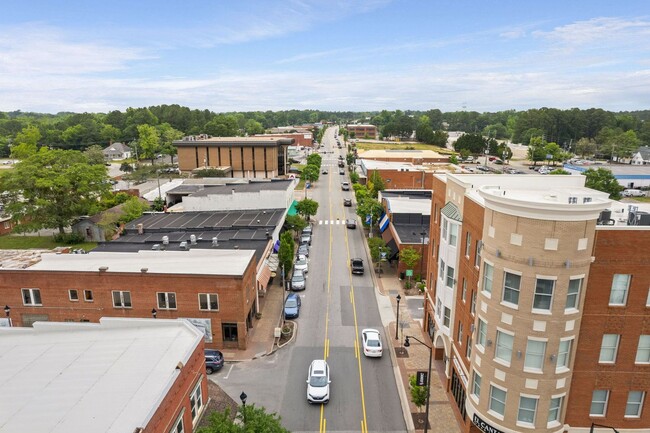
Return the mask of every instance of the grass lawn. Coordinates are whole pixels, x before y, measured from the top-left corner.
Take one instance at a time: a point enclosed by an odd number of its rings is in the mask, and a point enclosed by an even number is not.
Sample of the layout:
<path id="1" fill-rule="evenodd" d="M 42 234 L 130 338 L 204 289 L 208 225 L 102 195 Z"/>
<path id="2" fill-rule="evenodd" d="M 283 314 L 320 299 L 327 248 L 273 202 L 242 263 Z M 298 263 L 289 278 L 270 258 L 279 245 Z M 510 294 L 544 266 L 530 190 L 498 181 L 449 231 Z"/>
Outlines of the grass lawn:
<path id="1" fill-rule="evenodd" d="M 0 236 L 0 249 L 52 249 L 59 246 L 66 246 L 74 249 L 78 249 L 80 248 L 88 251 L 96 247 L 97 243 L 83 243 L 72 245 L 57 244 L 51 236 L 34 236 L 12 235 L 7 235 L 3 236 Z"/>
<path id="2" fill-rule="evenodd" d="M 449 149 L 445 149 L 440 147 L 422 143 L 405 143 L 393 142 L 385 143 L 361 142 L 357 142 L 356 147 L 361 150 L 384 150 L 388 149 L 393 150 L 430 150 L 441 153 L 446 154 L 453 153 Z"/>
<path id="3" fill-rule="evenodd" d="M 305 179 L 301 178 L 298 183 L 295 189 L 298 190 L 303 190 L 305 187 Z"/>

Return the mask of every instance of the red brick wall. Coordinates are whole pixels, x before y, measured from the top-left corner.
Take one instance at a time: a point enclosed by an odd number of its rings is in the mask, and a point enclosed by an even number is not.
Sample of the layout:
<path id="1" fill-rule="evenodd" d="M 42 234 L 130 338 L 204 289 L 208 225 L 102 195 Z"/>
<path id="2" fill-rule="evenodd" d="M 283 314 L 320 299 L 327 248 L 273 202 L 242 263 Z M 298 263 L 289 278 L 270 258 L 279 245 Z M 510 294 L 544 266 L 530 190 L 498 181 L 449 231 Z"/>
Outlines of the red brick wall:
<path id="1" fill-rule="evenodd" d="M 650 396 L 646 396 L 641 416 L 637 419 L 623 418 L 629 390 L 650 392 L 650 366 L 634 365 L 639 336 L 643 334 L 650 334 L 650 308 L 645 306 L 650 284 L 650 266 L 648 248 L 650 244 L 650 230 L 596 230 L 594 250 L 595 261 L 591 266 L 586 287 L 581 328 L 578 339 L 570 394 L 567 403 L 565 422 L 572 426 L 589 427 L 592 422 L 614 426 L 619 429 L 649 428 L 650 424 Z M 612 307 L 608 306 L 613 274 L 632 274 L 626 307 Z M 620 334 L 620 339 L 615 365 L 600 365 L 598 361 L 603 334 Z M 606 417 L 590 418 L 589 413 L 593 389 L 606 389 L 610 391 Z"/>
<path id="2" fill-rule="evenodd" d="M 368 174 L 369 178 L 373 172 L 377 171 L 383 180 L 384 180 L 386 189 L 432 189 L 432 185 L 433 173 L 431 173 L 420 171 L 409 171 L 387 170 L 379 169 L 381 170 L 370 170 Z"/>
<path id="3" fill-rule="evenodd" d="M 151 309 L 156 308 L 158 318 L 172 319 L 182 317 L 211 319 L 213 342 L 207 346 L 217 348 L 229 347 L 245 349 L 247 342 L 246 316 L 255 303 L 256 260 L 252 260 L 242 278 L 207 275 L 153 274 L 132 274 L 108 272 L 65 272 L 10 270 L 0 271 L 0 300 L 11 307 L 11 318 L 15 326 L 23 326 L 23 314 L 46 314 L 49 321 L 84 320 L 98 322 L 101 317 L 152 317 Z M 219 311 L 215 312 L 199 311 L 198 293 L 218 293 Z M 23 306 L 21 288 L 39 288 L 43 306 Z M 176 292 L 177 310 L 165 310 L 158 308 L 156 292 Z M 130 291 L 133 308 L 113 308 L 112 290 Z M 238 323 L 238 342 L 224 342 L 221 325 L 223 323 Z M 78 289 L 79 301 L 69 301 L 68 289 Z M 83 289 L 92 289 L 94 301 L 84 302 Z"/>
<path id="4" fill-rule="evenodd" d="M 184 431 L 188 432 L 192 432 L 192 418 L 190 402 L 190 396 L 198 383 L 201 382 L 202 400 L 204 409 L 208 401 L 208 388 L 207 377 L 205 372 L 204 345 L 202 341 L 197 347 L 188 361 L 179 371 L 179 375 L 149 422 L 145 428 L 143 433 L 169 432 L 172 427 L 184 409 L 183 417 Z"/>
<path id="5" fill-rule="evenodd" d="M 272 134 L 261 134 L 257 136 L 272 137 L 280 137 L 293 138 L 295 141 L 293 145 L 295 146 L 299 146 L 312 147 L 313 143 L 313 138 L 310 133 L 288 133 L 284 134 L 278 133 Z M 305 135 L 309 135 L 309 137 L 305 139 Z"/>

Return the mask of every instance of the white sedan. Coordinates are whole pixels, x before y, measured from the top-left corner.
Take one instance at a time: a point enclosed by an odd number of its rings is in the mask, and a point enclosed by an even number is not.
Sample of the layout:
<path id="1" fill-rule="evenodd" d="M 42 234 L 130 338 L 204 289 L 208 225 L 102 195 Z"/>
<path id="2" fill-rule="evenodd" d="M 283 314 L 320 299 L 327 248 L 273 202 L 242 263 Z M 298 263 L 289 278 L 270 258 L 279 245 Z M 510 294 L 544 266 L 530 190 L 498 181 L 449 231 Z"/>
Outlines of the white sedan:
<path id="1" fill-rule="evenodd" d="M 294 269 L 303 271 L 305 274 L 308 273 L 308 259 L 303 255 L 299 255 L 294 265 Z"/>
<path id="2" fill-rule="evenodd" d="M 362 329 L 362 334 L 363 352 L 366 357 L 382 357 L 382 346 L 381 339 L 380 335 L 378 331 L 374 329 Z"/>

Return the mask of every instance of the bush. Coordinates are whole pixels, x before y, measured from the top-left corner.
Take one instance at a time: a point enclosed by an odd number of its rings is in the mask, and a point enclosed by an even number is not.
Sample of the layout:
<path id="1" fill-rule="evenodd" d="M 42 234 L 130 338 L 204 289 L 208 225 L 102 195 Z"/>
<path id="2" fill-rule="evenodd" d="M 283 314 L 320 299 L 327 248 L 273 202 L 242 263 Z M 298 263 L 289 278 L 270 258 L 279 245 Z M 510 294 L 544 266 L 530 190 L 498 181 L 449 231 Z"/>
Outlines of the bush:
<path id="1" fill-rule="evenodd" d="M 85 242 L 84 236 L 78 233 L 74 232 L 72 233 L 58 233 L 53 236 L 55 243 L 61 243 L 67 245 L 72 245 L 79 244 Z"/>

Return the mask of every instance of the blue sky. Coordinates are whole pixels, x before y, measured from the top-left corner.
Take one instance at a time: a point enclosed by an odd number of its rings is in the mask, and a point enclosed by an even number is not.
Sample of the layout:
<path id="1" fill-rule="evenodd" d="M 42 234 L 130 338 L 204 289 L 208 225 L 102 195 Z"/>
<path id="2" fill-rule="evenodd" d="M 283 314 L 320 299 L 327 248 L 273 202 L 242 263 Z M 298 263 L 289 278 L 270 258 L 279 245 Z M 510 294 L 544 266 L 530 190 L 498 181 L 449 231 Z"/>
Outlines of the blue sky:
<path id="1" fill-rule="evenodd" d="M 544 107 L 579 108 L 599 107 L 613 111 L 650 109 L 650 1 L 552 0 L 536 1 L 432 0 L 348 0 L 184 1 L 118 0 L 114 1 L 72 0 L 63 2 L 22 0 L 4 8 L 0 18 L 0 110 L 102 112 L 118 109 L 172 103 L 215 112 L 294 109 L 312 109 L 344 111 L 426 109 L 490 111 Z"/>

